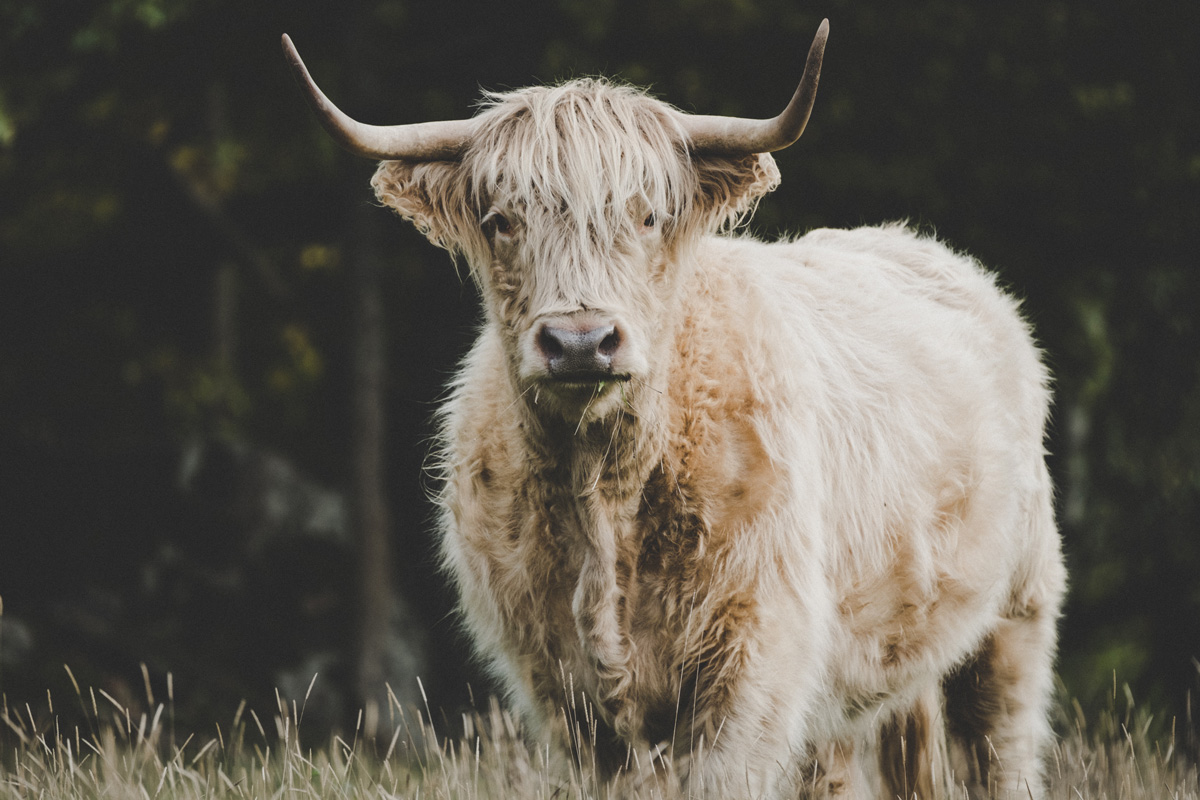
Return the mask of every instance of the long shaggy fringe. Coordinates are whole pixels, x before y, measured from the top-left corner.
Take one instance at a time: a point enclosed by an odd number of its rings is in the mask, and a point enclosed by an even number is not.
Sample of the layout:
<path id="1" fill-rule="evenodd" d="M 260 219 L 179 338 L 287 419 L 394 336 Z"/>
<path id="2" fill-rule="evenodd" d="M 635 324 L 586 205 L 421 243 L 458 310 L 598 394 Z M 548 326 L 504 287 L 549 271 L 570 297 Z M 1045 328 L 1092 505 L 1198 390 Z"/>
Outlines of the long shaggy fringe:
<path id="1" fill-rule="evenodd" d="M 631 224 L 653 213 L 669 239 L 684 244 L 702 233 L 734 228 L 751 215 L 761 197 L 779 185 L 779 173 L 770 154 L 735 157 L 710 157 L 691 154 L 675 109 L 637 89 L 601 79 L 582 79 L 550 87 L 532 87 L 504 93 L 486 93 L 479 117 L 482 128 L 460 164 L 444 162 L 424 163 L 382 162 L 372 182 L 379 200 L 411 221 L 436 244 L 467 260 L 475 271 L 489 259 L 485 240 L 478 233 L 479 220 L 500 197 L 525 229 L 556 232 L 533 258 L 565 262 L 567 253 L 583 254 L 600 242 L 616 241 L 631 234 Z"/>

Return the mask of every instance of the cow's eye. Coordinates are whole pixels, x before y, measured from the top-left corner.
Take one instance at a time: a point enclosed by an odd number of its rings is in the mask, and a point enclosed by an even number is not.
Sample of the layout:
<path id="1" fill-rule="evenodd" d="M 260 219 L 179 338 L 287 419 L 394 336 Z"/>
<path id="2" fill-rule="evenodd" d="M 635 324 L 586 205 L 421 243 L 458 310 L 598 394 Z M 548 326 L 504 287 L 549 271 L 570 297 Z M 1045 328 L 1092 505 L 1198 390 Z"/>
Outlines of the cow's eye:
<path id="1" fill-rule="evenodd" d="M 485 216 L 481 222 L 481 226 L 486 233 L 507 236 L 512 235 L 512 223 L 502 214 L 495 211 L 491 211 Z"/>
<path id="2" fill-rule="evenodd" d="M 643 227 L 647 229 L 653 228 L 657 223 L 657 219 L 655 214 L 652 212 L 646 216 L 642 223 Z"/>

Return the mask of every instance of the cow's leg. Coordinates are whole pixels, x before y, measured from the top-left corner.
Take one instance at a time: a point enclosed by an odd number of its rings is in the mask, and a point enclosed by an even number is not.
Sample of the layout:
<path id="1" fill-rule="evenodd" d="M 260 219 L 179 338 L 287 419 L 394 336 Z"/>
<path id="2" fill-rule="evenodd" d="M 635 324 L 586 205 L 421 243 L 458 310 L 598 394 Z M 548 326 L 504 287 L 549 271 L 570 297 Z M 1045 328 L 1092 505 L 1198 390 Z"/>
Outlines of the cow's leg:
<path id="1" fill-rule="evenodd" d="M 942 709 L 942 695 L 940 687 L 935 684 L 926 689 L 907 713 L 898 714 L 883 726 L 880 735 L 879 758 L 880 774 L 884 789 L 883 796 L 908 800 L 942 800 L 946 797 L 947 769 L 946 735 Z"/>
<path id="2" fill-rule="evenodd" d="M 797 782 L 799 800 L 857 800 L 871 796 L 870 790 L 862 771 L 860 760 L 862 756 L 854 742 L 846 740 L 833 743 L 818 749 L 811 760 L 802 770 Z"/>
<path id="3" fill-rule="evenodd" d="M 961 796 L 961 787 L 965 786 L 971 798 L 1041 797 L 1042 791 L 1042 754 L 1050 736 L 1047 708 L 1052 690 L 1052 661 L 1055 642 L 1055 614 L 1031 607 L 1026 614 L 1003 619 L 983 643 L 976 655 L 947 678 L 945 684 L 947 725 L 951 740 L 951 757 L 957 796 Z"/>

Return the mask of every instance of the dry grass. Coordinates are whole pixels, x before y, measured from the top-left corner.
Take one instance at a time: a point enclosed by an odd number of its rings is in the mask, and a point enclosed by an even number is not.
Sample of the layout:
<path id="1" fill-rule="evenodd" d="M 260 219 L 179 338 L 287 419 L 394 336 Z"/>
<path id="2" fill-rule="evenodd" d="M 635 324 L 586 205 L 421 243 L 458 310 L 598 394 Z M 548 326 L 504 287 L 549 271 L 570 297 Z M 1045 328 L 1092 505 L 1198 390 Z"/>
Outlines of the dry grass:
<path id="1" fill-rule="evenodd" d="M 1061 719 L 1057 727 L 1061 734 L 1048 768 L 1048 798 L 1067 800 L 1148 800 L 1152 799 L 1200 800 L 1200 779 L 1195 758 L 1198 752 L 1197 732 L 1189 722 L 1182 724 L 1177 719 L 1159 720 L 1145 710 L 1136 708 L 1130 689 L 1125 686 L 1123 710 L 1118 712 L 1115 694 L 1108 708 L 1089 716 L 1076 701 L 1064 702 L 1060 707 Z"/>
<path id="2" fill-rule="evenodd" d="M 40 798 L 141 800 L 176 799 L 379 798 L 605 798 L 614 793 L 596 781 L 586 760 L 558 759 L 546 745 L 532 746 L 524 742 L 513 719 L 493 701 L 485 711 L 464 716 L 462 735 L 442 737 L 430 726 L 428 710 L 404 710 L 393 700 L 379 725 L 386 735 L 367 737 L 360 730 L 315 749 L 301 745 L 304 703 L 281 700 L 266 722 L 253 710 L 239 707 L 227 725 L 215 724 L 210 732 L 182 735 L 174 730 L 170 681 L 166 703 L 155 703 L 147 685 L 148 713 L 135 714 L 101 690 L 75 688 L 75 699 L 85 716 L 83 727 L 61 730 L 50 695 L 43 710 L 0 706 L 0 800 Z M 1156 725 L 1152 717 L 1135 710 L 1129 696 L 1123 713 L 1112 708 L 1088 717 L 1076 702 L 1063 705 L 1059 725 L 1062 735 L 1050 760 L 1048 798 L 1067 800 L 1200 800 L 1196 765 L 1182 753 L 1195 750 L 1194 734 Z M 661 783 L 644 781 L 641 789 L 622 789 L 621 796 L 662 797 Z M 588 715 L 567 711 L 562 721 L 587 735 Z M 647 773 L 652 757 L 638 759 Z"/>

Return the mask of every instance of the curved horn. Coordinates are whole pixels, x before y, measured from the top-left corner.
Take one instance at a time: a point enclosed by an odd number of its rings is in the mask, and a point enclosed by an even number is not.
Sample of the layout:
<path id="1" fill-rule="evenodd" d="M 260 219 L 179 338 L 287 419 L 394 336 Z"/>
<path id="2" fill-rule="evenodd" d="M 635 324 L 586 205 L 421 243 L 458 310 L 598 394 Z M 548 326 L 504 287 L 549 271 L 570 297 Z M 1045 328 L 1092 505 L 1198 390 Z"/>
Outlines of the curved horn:
<path id="1" fill-rule="evenodd" d="M 352 119 L 334 105 L 314 82 L 288 35 L 284 34 L 281 39 L 285 55 L 307 99 L 325 130 L 343 147 L 355 154 L 376 159 L 421 161 L 458 160 L 476 125 L 472 120 L 430 122 L 390 126 L 380 126 L 365 124 Z"/>
<path id="2" fill-rule="evenodd" d="M 821 23 L 809 51 L 802 79 L 792 99 L 784 111 L 774 118 L 765 120 L 730 117 L 681 114 L 681 124 L 690 137 L 692 151 L 731 154 L 772 152 L 788 147 L 800 137 L 808 121 L 815 98 L 829 26 L 826 18 Z"/>

